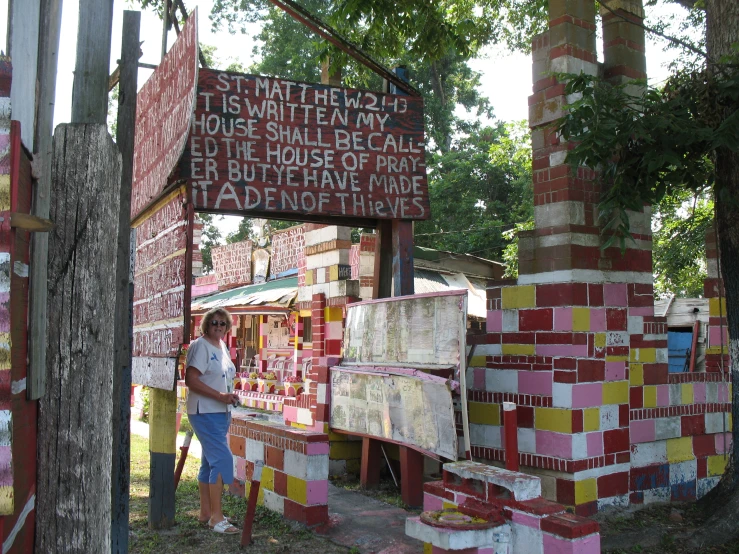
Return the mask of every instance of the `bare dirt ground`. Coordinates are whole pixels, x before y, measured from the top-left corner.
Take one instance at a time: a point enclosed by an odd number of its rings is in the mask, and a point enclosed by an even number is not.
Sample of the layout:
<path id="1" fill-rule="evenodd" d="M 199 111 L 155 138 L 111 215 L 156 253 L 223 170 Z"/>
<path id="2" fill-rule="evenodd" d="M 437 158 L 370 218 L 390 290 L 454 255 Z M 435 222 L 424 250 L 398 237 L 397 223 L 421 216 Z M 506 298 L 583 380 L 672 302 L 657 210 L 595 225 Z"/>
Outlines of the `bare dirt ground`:
<path id="1" fill-rule="evenodd" d="M 359 552 L 333 543 L 312 533 L 299 525 L 286 523 L 279 514 L 259 507 L 254 524 L 253 544 L 245 550 L 239 550 L 240 534 L 232 536 L 217 534 L 198 522 L 199 504 L 196 477 L 200 462 L 199 458 L 189 456 L 176 494 L 176 524 L 172 529 L 156 531 L 149 529 L 147 512 L 149 492 L 149 464 L 148 439 L 131 435 L 131 483 L 129 551 L 134 554 L 202 554 L 213 552 L 286 553 L 324 554 Z M 224 512 L 237 523 L 237 527 L 241 528 L 245 512 L 245 500 L 226 495 L 224 499 Z"/>
<path id="2" fill-rule="evenodd" d="M 600 514 L 595 517 L 601 524 L 601 549 L 603 553 L 616 554 L 648 553 L 653 554 L 739 554 L 739 542 L 734 542 L 717 547 L 688 548 L 684 542 L 704 520 L 705 516 L 700 506 L 690 503 L 685 504 L 657 505 L 636 511 L 629 510 Z"/>

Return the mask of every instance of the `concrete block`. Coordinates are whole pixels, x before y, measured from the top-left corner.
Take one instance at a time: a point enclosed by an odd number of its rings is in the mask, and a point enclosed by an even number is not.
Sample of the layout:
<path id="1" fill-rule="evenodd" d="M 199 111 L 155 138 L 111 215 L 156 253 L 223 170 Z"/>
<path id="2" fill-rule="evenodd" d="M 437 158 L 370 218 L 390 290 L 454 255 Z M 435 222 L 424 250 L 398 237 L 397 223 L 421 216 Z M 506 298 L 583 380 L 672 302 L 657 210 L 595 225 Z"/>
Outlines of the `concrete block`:
<path id="1" fill-rule="evenodd" d="M 329 292 L 328 297 L 333 298 L 346 296 L 359 297 L 360 292 L 359 281 L 357 280 L 342 280 L 340 281 L 334 281 L 329 284 Z"/>
<path id="2" fill-rule="evenodd" d="M 444 470 L 465 479 L 477 480 L 497 485 L 512 492 L 514 499 L 520 501 L 529 500 L 541 496 L 541 486 L 539 478 L 471 461 L 461 461 L 444 464 Z"/>
<path id="3" fill-rule="evenodd" d="M 572 408 L 572 395 L 573 385 L 565 383 L 558 383 L 554 382 L 552 386 L 553 407 Z"/>
<path id="4" fill-rule="evenodd" d="M 721 478 L 719 475 L 715 477 L 710 477 L 698 480 L 697 485 L 697 499 L 700 499 L 713 489 L 719 482 Z"/>
<path id="5" fill-rule="evenodd" d="M 723 433 L 724 429 L 724 417 L 726 417 L 723 413 L 719 412 L 714 413 L 705 413 L 705 422 L 706 434 L 712 434 Z M 727 418 L 727 426 L 728 424 L 728 416 Z"/>
<path id="6" fill-rule="evenodd" d="M 522 452 L 532 453 L 532 454 L 536 453 L 536 433 L 535 429 L 523 428 L 518 428 L 518 441 L 519 451 Z"/>
<path id="7" fill-rule="evenodd" d="M 655 464 L 665 463 L 668 461 L 667 456 L 667 452 L 666 441 L 659 441 L 655 442 L 635 444 L 631 446 L 631 463 L 633 467 L 642 467 Z"/>
<path id="8" fill-rule="evenodd" d="M 664 440 L 672 438 L 676 438 L 681 436 L 681 417 L 668 417 L 666 418 L 660 418 L 655 420 L 655 440 Z"/>
<path id="9" fill-rule="evenodd" d="M 519 317 L 518 310 L 502 310 L 502 332 L 519 332 Z"/>
<path id="10" fill-rule="evenodd" d="M 518 393 L 518 371 L 514 370 L 505 370 L 487 369 L 485 376 L 485 387 L 487 391 L 514 393 Z"/>
<path id="11" fill-rule="evenodd" d="M 263 491 L 264 506 L 271 510 L 279 513 L 284 515 L 284 497 L 283 497 L 272 491 L 264 489 L 260 489 L 260 493 Z"/>
<path id="12" fill-rule="evenodd" d="M 644 504 L 659 503 L 669 502 L 671 499 L 671 487 L 661 487 L 663 488 L 652 489 L 644 491 Z"/>
<path id="13" fill-rule="evenodd" d="M 675 485 L 695 481 L 697 477 L 697 460 L 690 460 L 670 465 L 670 485 Z"/>
<path id="14" fill-rule="evenodd" d="M 510 523 L 512 539 L 512 544 L 516 552 L 531 554 L 544 554 L 543 545 L 543 536 L 542 531 L 537 528 L 533 528 L 522 524 Z"/>
<path id="15" fill-rule="evenodd" d="M 605 405 L 600 408 L 600 430 L 604 431 L 605 430 L 615 429 L 619 427 L 619 409 L 618 405 Z"/>
<path id="16" fill-rule="evenodd" d="M 572 435 L 572 455 L 574 460 L 583 459 L 589 457 L 588 452 L 587 437 L 585 433 L 578 433 Z"/>
<path id="17" fill-rule="evenodd" d="M 630 504 L 629 494 L 625 494 L 606 498 L 598 499 L 597 504 L 599 511 L 610 508 L 628 508 Z"/>
<path id="18" fill-rule="evenodd" d="M 246 460 L 253 462 L 265 460 L 265 450 L 263 442 L 247 438 L 246 441 L 246 445 L 245 454 Z"/>
<path id="19" fill-rule="evenodd" d="M 462 550 L 476 548 L 489 548 L 493 546 L 496 532 L 506 534 L 510 537 L 511 530 L 509 525 L 505 524 L 495 528 L 483 530 L 465 531 L 457 531 L 429 526 L 420 521 L 420 517 L 406 518 L 406 535 L 444 550 Z"/>

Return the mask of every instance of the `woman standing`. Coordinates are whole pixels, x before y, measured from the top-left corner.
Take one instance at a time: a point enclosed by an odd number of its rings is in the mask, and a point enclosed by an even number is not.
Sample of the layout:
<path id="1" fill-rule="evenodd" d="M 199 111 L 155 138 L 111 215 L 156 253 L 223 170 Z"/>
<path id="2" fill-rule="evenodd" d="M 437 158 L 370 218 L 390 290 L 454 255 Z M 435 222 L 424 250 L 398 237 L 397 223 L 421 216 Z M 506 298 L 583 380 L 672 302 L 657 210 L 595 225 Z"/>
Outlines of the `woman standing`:
<path id="1" fill-rule="evenodd" d="M 200 326 L 202 336 L 191 343 L 187 352 L 185 381 L 188 388 L 187 407 L 188 418 L 202 447 L 201 467 L 198 475 L 200 502 L 200 522 L 207 522 L 213 531 L 225 534 L 235 534 L 239 532 L 222 513 L 222 500 L 223 486 L 233 483 L 233 459 L 226 437 L 230 424 L 230 407 L 238 402 L 238 397 L 232 393 L 232 385 L 235 374 L 235 368 L 230 358 L 229 350 L 222 339 L 231 329 L 231 316 L 225 309 L 217 308 L 206 313 Z"/>

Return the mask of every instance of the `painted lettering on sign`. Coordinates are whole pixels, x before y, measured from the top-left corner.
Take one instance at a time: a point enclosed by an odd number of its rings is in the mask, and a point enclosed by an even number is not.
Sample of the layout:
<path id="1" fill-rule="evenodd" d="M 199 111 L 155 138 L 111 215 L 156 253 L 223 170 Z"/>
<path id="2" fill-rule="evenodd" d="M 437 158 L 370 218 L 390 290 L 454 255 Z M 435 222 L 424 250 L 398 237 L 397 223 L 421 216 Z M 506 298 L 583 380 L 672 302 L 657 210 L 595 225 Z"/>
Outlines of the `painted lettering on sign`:
<path id="1" fill-rule="evenodd" d="M 211 252 L 214 271 L 216 273 L 219 289 L 226 289 L 248 284 L 252 283 L 252 267 L 251 262 L 253 245 L 252 241 L 248 240 L 212 248 Z"/>
<path id="2" fill-rule="evenodd" d="M 300 225 L 276 232 L 272 236 L 271 240 L 272 244 L 272 249 L 270 265 L 270 277 L 274 278 L 288 271 L 297 270 L 299 264 L 300 256 L 304 254 L 305 245 L 304 228 Z"/>
<path id="3" fill-rule="evenodd" d="M 199 78 L 197 102 L 188 143 L 180 164 L 180 176 L 189 180 L 193 188 L 193 200 L 197 209 L 229 213 L 246 211 L 393 219 L 426 219 L 430 216 L 425 165 L 422 99 L 367 91 L 201 69 Z"/>
<path id="4" fill-rule="evenodd" d="M 197 10 L 188 19 L 182 32 L 155 71 L 138 93 L 134 147 L 133 174 L 131 213 L 132 220 L 141 213 L 144 208 L 160 197 L 167 184 L 167 178 L 176 166 L 184 148 L 189 129 L 196 91 L 198 65 Z"/>

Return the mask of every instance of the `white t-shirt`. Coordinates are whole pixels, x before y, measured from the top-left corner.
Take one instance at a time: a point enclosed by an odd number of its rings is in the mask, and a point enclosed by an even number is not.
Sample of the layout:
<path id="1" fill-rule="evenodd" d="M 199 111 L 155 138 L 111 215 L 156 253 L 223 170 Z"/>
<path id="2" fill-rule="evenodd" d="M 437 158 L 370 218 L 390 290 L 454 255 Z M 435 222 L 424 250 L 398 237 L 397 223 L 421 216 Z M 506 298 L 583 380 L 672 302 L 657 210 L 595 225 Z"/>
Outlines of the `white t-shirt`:
<path id="1" fill-rule="evenodd" d="M 235 367 L 230 358 L 230 354 L 225 344 L 221 341 L 221 349 L 217 348 L 207 341 L 204 337 L 200 337 L 191 343 L 188 349 L 185 367 L 195 367 L 201 374 L 199 379 L 208 386 L 219 392 L 226 393 L 232 392 L 232 386 L 235 373 Z M 190 388 L 187 399 L 187 414 L 231 412 L 231 406 L 194 392 Z"/>

